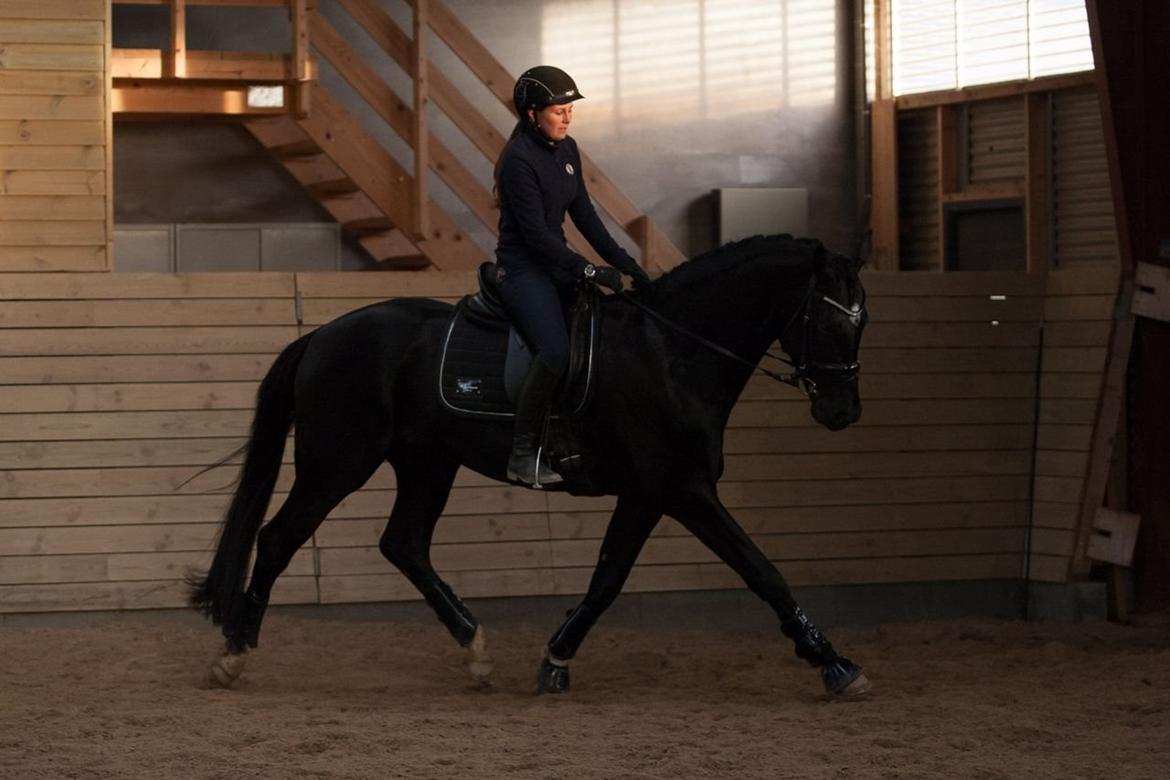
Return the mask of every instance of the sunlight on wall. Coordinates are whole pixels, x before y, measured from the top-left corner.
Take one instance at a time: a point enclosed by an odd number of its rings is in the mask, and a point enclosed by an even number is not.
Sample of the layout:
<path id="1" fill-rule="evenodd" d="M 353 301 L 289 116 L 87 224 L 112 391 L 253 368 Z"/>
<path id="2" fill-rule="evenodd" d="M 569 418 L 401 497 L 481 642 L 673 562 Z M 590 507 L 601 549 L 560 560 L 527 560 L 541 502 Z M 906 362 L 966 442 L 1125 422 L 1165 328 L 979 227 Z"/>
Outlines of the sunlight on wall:
<path id="1" fill-rule="evenodd" d="M 591 126 L 635 122 L 644 127 L 697 119 L 723 119 L 784 108 L 822 105 L 833 102 L 837 90 L 836 3 L 832 0 L 580 0 L 542 7 L 542 62 L 559 66 L 571 73 L 588 99 L 586 109 Z"/>

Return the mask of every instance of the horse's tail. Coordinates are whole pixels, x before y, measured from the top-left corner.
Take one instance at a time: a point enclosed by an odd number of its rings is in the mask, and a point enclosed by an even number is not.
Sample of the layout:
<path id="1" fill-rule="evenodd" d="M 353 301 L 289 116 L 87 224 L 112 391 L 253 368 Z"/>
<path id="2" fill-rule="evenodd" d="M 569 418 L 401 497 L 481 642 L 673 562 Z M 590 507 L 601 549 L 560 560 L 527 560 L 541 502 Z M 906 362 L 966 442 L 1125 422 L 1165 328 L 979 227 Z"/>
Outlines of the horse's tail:
<path id="1" fill-rule="evenodd" d="M 188 578 L 190 606 L 201 611 L 219 625 L 227 620 L 242 589 L 248 561 L 277 479 L 287 436 L 293 422 L 295 374 L 312 334 L 308 334 L 290 344 L 276 359 L 259 386 L 255 413 L 239 483 L 223 521 L 214 558 L 205 576 Z"/>

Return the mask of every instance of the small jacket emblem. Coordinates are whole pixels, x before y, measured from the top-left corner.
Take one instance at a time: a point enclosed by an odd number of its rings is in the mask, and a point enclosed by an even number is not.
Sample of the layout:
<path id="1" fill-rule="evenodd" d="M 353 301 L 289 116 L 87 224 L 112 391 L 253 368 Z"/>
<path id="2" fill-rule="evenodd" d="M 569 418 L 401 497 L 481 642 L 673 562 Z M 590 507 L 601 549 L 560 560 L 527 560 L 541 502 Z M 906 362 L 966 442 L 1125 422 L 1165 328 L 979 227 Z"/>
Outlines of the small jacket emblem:
<path id="1" fill-rule="evenodd" d="M 574 166 L 570 163 L 565 163 L 565 169 L 568 174 L 573 175 L 574 173 Z"/>

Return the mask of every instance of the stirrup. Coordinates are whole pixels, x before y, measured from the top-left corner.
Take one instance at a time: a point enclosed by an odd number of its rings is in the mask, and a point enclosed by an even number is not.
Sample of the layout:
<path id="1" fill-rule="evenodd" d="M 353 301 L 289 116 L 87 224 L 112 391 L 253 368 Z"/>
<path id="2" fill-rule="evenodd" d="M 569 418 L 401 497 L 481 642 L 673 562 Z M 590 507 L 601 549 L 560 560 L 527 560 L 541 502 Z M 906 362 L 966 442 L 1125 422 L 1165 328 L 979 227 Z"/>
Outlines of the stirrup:
<path id="1" fill-rule="evenodd" d="M 514 467 L 513 458 L 509 458 L 506 476 L 508 480 L 521 483 L 536 489 L 541 489 L 546 485 L 559 484 L 565 480 L 562 476 L 552 469 L 544 455 L 542 447 L 537 447 L 532 462 L 530 473 L 526 462 L 523 473 Z"/>

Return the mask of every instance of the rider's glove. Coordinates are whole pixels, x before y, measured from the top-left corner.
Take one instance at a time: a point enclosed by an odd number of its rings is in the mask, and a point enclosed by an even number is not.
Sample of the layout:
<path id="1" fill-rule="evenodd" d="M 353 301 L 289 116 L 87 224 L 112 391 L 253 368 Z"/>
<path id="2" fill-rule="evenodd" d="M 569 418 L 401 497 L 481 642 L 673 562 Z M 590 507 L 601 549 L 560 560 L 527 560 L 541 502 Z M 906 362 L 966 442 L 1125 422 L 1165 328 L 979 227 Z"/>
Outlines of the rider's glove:
<path id="1" fill-rule="evenodd" d="M 614 268 L 606 266 L 598 267 L 591 264 L 587 264 L 584 270 L 584 278 L 601 286 L 606 287 L 616 293 L 621 293 L 623 289 L 620 272 Z"/>

